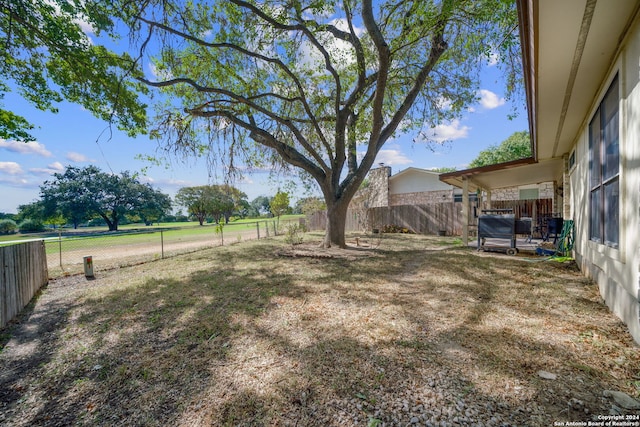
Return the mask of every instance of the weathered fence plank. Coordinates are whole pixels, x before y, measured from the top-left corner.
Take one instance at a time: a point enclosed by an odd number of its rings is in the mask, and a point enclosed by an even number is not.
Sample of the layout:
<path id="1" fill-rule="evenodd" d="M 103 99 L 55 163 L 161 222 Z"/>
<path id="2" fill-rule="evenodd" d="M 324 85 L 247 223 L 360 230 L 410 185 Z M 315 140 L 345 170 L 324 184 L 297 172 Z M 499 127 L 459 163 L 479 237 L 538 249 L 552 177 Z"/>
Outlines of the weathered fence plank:
<path id="1" fill-rule="evenodd" d="M 41 287 L 47 283 L 48 277 L 45 248 L 43 241 L 34 241 L 4 247 L 0 247 L 0 265 L 2 273 L 0 275 L 0 327 L 3 327 L 25 307 Z"/>

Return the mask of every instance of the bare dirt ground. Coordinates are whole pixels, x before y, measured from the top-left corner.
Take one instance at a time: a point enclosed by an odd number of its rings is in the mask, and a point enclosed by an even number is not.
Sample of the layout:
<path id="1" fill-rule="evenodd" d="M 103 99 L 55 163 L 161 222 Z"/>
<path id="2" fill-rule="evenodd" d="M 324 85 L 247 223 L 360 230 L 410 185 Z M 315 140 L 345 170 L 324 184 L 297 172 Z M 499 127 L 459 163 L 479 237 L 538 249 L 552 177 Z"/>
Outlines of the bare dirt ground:
<path id="1" fill-rule="evenodd" d="M 0 332 L 0 425 L 15 426 L 119 425 L 196 426 L 214 425 L 383 426 L 427 425 L 452 426 L 545 426 L 619 419 L 638 425 L 639 408 L 634 408 L 640 393 L 640 353 L 623 325 L 603 304 L 594 285 L 584 278 L 570 262 L 561 264 L 530 257 L 478 252 L 454 245 L 449 238 L 390 235 L 378 240 L 350 239 L 351 249 L 318 249 L 316 241 L 293 247 L 278 241 L 259 241 L 205 250 L 164 260 L 101 272 L 91 281 L 77 275 L 51 281 L 31 307 L 18 320 Z"/>
<path id="2" fill-rule="evenodd" d="M 55 253 L 48 256 L 49 273 L 51 277 L 77 274 L 83 272 L 83 258 L 90 255 L 93 257 L 94 269 L 98 271 L 111 270 L 115 268 L 143 263 L 205 249 L 247 241 L 257 238 L 254 230 L 238 230 L 226 237 L 226 241 L 218 235 L 189 236 L 188 238 L 176 240 L 167 240 L 162 244 L 156 235 L 152 241 L 130 244 L 117 244 L 118 240 L 114 238 L 114 245 L 105 247 L 87 248 L 78 249 L 66 243 L 62 252 L 62 261 L 59 254 Z"/>

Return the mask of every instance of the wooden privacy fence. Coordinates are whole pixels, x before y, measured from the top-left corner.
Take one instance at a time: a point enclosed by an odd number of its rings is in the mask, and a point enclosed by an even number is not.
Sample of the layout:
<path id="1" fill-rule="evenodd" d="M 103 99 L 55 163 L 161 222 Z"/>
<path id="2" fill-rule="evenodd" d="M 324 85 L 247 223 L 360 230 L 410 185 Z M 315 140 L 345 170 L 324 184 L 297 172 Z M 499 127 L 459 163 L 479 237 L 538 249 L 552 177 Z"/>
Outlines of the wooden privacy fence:
<path id="1" fill-rule="evenodd" d="M 543 217 L 551 217 L 553 214 L 553 199 L 530 199 L 526 200 L 514 200 L 492 201 L 492 209 L 513 209 L 516 218 L 528 217 L 536 219 Z"/>
<path id="2" fill-rule="evenodd" d="M 48 282 L 48 275 L 44 241 L 34 241 L 4 247 L 0 247 L 0 266 L 2 270 L 0 276 L 0 327 L 3 327 L 27 305 L 39 289 Z"/>
<path id="3" fill-rule="evenodd" d="M 348 210 L 345 227 L 345 231 L 371 231 L 375 229 L 383 229 L 387 225 L 404 227 L 420 234 L 431 234 L 462 235 L 464 223 L 462 213 L 462 202 L 442 202 L 423 205 L 405 205 L 354 210 Z M 527 200 L 492 201 L 492 209 L 513 209 L 516 218 L 527 217 L 532 217 L 535 225 L 536 218 L 551 217 L 553 204 L 552 199 L 533 199 Z M 317 212 L 307 217 L 308 229 L 313 230 L 324 230 L 326 226 L 326 212 Z M 477 215 L 481 215 L 481 210 L 476 206 L 476 202 L 470 202 L 469 211 L 469 222 L 471 235 L 475 234 L 477 223 Z"/>
<path id="4" fill-rule="evenodd" d="M 437 234 L 442 231 L 449 235 L 461 235 L 463 226 L 462 213 L 462 202 L 444 202 L 425 205 L 407 205 L 373 208 L 358 210 L 348 210 L 345 228 L 346 231 L 371 231 L 375 229 L 383 229 L 386 225 L 398 226 L 407 228 L 416 233 L 423 234 Z M 321 230 L 326 228 L 326 212 L 317 212 L 308 217 L 308 229 L 313 230 Z M 472 204 L 469 215 L 471 225 L 475 224 L 474 211 Z"/>
<path id="5" fill-rule="evenodd" d="M 373 208 L 369 210 L 369 221 L 372 229 L 378 229 L 382 230 L 386 226 L 399 226 L 410 230 L 419 234 L 432 234 L 461 235 L 463 225 L 462 212 L 462 203 L 443 202 L 424 205 L 407 205 Z M 470 217 L 471 223 L 474 223 L 472 209 L 470 209 Z"/>

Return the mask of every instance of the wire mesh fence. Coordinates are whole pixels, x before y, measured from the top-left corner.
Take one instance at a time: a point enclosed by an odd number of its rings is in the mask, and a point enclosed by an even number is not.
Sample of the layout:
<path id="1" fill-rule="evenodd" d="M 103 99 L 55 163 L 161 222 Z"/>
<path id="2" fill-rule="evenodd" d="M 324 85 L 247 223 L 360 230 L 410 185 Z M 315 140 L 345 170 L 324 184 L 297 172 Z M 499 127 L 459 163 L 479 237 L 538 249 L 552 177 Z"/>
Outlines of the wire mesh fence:
<path id="1" fill-rule="evenodd" d="M 93 272 L 142 263 L 212 247 L 241 243 L 242 241 L 266 238 L 281 234 L 290 226 L 299 224 L 299 220 L 281 220 L 271 219 L 253 222 L 232 223 L 224 225 L 208 224 L 203 226 L 148 228 L 115 232 L 70 233 L 44 239 L 47 257 L 47 263 L 50 277 L 84 272 L 85 257 L 91 258 Z"/>

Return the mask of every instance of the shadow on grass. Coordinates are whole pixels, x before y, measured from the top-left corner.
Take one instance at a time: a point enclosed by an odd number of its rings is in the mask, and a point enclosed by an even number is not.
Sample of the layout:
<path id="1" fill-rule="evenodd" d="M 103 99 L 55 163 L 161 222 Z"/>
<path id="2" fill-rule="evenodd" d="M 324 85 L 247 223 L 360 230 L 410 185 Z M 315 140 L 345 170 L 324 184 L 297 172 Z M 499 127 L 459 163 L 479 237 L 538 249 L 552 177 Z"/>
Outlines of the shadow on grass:
<path id="1" fill-rule="evenodd" d="M 573 304 L 570 309 L 607 316 L 606 309 L 562 292 L 568 281 L 581 282 L 574 273 L 502 257 L 479 257 L 465 249 L 440 250 L 422 245 L 420 240 L 390 239 L 369 257 L 321 259 L 278 257 L 278 244 L 261 242 L 239 248 L 220 248 L 168 261 L 175 270 L 189 269 L 185 277 L 159 276 L 148 270 L 140 283 L 109 288 L 65 305 L 48 304 L 37 315 L 51 318 L 49 328 L 24 335 L 24 349 L 37 340 L 46 340 L 46 347 L 3 364 L 17 375 L 2 373 L 0 401 L 10 422 L 20 425 L 267 425 L 273 423 L 307 425 L 362 425 L 376 418 L 391 424 L 405 413 L 394 402 L 416 397 L 456 413 L 459 399 L 470 399 L 488 410 L 475 418 L 487 423 L 498 404 L 512 416 L 506 421 L 520 425 L 546 425 L 567 411 L 567 400 L 575 396 L 597 412 L 601 390 L 621 385 L 599 367 L 589 367 L 593 335 L 576 344 L 574 329 L 567 333 L 568 341 L 553 340 L 518 329 L 518 323 L 494 323 L 502 313 L 550 328 L 549 334 L 560 334 L 563 327 L 589 331 L 594 325 L 612 332 L 620 325 L 612 321 L 565 325 L 560 314 L 554 314 L 554 304 Z M 540 369 L 554 370 L 563 380 L 547 384 L 535 374 Z M 542 420 L 517 410 L 525 406 L 544 408 Z M 627 375 L 640 366 L 636 357 L 621 375 Z M 506 393 L 489 387 L 510 385 L 517 387 Z M 554 318 L 558 325 L 543 323 Z"/>

